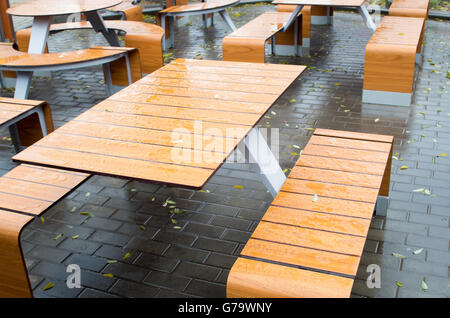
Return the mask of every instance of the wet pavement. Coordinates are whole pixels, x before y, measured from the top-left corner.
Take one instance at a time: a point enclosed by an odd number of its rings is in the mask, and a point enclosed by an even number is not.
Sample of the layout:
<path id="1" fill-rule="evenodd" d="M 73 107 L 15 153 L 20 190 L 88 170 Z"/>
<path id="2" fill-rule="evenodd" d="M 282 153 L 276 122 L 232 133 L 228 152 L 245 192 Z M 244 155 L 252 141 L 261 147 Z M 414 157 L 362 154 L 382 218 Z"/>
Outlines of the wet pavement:
<path id="1" fill-rule="evenodd" d="M 283 170 L 291 168 L 299 157 L 292 150 L 293 145 L 304 146 L 308 141 L 314 127 L 394 135 L 395 141 L 390 200 L 387 217 L 374 217 L 352 293 L 352 297 L 448 297 L 450 293 L 449 281 L 450 154 L 450 119 L 448 62 L 450 23 L 427 20 L 423 64 L 418 73 L 412 107 L 401 107 L 361 104 L 364 50 L 371 33 L 357 14 L 337 12 L 333 26 L 312 26 L 310 55 L 303 57 L 268 56 L 267 63 L 307 64 L 308 69 L 282 96 L 258 125 L 280 130 L 280 164 Z M 249 164 L 225 163 L 202 191 L 179 189 L 173 191 L 161 186 L 120 179 L 95 176 L 46 213 L 43 222 L 38 218 L 24 229 L 21 240 L 35 297 L 225 297 L 227 275 L 234 261 L 271 202 L 271 197 Z M 50 103 L 56 127 L 60 126 L 107 97 L 102 73 L 98 67 L 80 70 L 53 73 L 51 78 L 34 78 L 29 99 L 43 99 Z M 214 27 L 203 29 L 200 16 L 178 22 L 175 37 L 175 47 L 165 53 L 166 62 L 179 57 L 221 60 L 221 39 L 230 32 L 220 17 L 216 17 Z M 50 36 L 49 51 L 71 50 L 106 43 L 99 35 L 87 30 L 61 32 Z M 230 14 L 238 27 L 265 11 L 274 10 L 269 4 L 236 6 Z M 16 166 L 10 159 L 14 152 L 6 129 L 0 132 L 0 167 L 2 174 Z M 82 268 L 80 289 L 70 289 L 65 286 L 67 264 L 77 264 Z M 378 264 L 381 268 L 381 288 L 367 288 L 368 264 Z M 175 217 L 181 229 L 174 229 L 168 208 L 161 206 L 170 197 L 183 212 Z M 1 96 L 12 96 L 12 91 L 2 89 Z M 56 287 L 42 291 L 49 282 L 54 282 Z M 422 279 L 429 289 L 423 290 Z M 79 212 L 90 212 L 91 217 Z M 430 190 L 417 192 L 417 188 Z"/>

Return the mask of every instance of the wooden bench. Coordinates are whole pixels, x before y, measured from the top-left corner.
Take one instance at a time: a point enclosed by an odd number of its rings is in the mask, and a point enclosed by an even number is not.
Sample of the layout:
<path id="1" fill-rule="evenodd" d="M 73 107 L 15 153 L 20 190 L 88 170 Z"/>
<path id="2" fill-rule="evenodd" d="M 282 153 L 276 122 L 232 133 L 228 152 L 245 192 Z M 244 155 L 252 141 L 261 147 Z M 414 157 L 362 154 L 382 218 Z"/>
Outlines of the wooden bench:
<path id="1" fill-rule="evenodd" d="M 279 11 L 275 12 L 266 12 L 244 25 L 234 32 L 223 38 L 222 45 L 224 61 L 256 62 L 265 63 L 265 45 L 270 39 L 272 54 L 277 55 L 298 55 L 298 51 L 302 43 L 302 31 L 301 14 L 296 27 L 294 23 L 286 32 L 280 32 L 284 25 L 289 19 L 292 13 Z M 282 44 L 277 41 L 281 40 Z"/>
<path id="2" fill-rule="evenodd" d="M 90 175 L 86 174 L 22 164 L 0 177 L 0 293 L 0 297 L 32 297 L 32 291 L 29 281 L 20 243 L 20 235 L 23 228 L 34 219 L 40 216 L 48 209 L 88 179 Z"/>
<path id="3" fill-rule="evenodd" d="M 311 6 L 304 6 L 301 11 L 302 29 L 301 27 L 302 35 L 301 41 L 303 55 L 309 54 L 310 46 L 310 39 L 311 37 L 310 32 L 311 28 L 312 8 Z M 278 33 L 276 39 L 276 43 L 281 44 L 293 45 L 293 37 L 285 33 Z M 282 12 L 293 12 L 297 5 L 277 5 L 277 11 Z M 285 35 L 286 39 L 283 39 L 283 34 Z"/>
<path id="4" fill-rule="evenodd" d="M 10 132 L 11 138 L 16 152 L 20 152 L 21 145 L 28 146 L 32 144 L 54 130 L 50 106 L 45 101 L 22 100 L 0 97 L 0 127 L 8 127 Z"/>
<path id="5" fill-rule="evenodd" d="M 14 97 L 24 99 L 28 96 L 28 93 L 31 77 L 34 71 L 51 71 L 64 70 L 102 65 L 105 75 L 105 81 L 110 92 L 112 91 L 112 85 L 126 86 L 142 78 L 140 57 L 138 51 L 134 48 L 106 47 L 96 47 L 68 52 L 33 54 L 25 53 L 17 50 L 9 43 L 0 43 L 0 70 L 14 71 L 17 72 L 16 87 Z"/>
<path id="6" fill-rule="evenodd" d="M 163 50 L 174 46 L 174 24 L 175 18 L 197 15 L 203 15 L 206 28 L 209 25 L 208 20 L 208 16 L 212 25 L 213 14 L 218 13 L 229 27 L 235 32 L 236 28 L 226 9 L 234 6 L 238 4 L 240 0 L 211 0 L 206 2 L 169 6 L 165 9 L 160 11 L 157 16 L 157 24 L 161 26 L 165 31 L 165 34 L 163 44 Z"/>
<path id="7" fill-rule="evenodd" d="M 162 40 L 164 35 L 164 30 L 159 26 L 149 23 L 134 21 L 106 20 L 104 22 L 107 28 L 123 32 L 125 32 L 125 36 L 124 41 L 125 47 L 132 47 L 138 50 L 141 62 L 142 72 L 149 74 L 163 66 Z M 87 21 L 63 23 L 51 25 L 50 32 L 55 32 L 67 30 L 82 29 L 92 29 L 91 24 Z M 31 33 L 31 29 L 26 29 L 17 31 L 16 36 L 19 50 L 26 52 L 28 50 L 28 46 Z"/>
<path id="8" fill-rule="evenodd" d="M 427 19 L 428 19 L 429 5 L 429 0 L 395 0 L 389 8 L 389 15 L 392 16 L 417 17 Z"/>
<path id="9" fill-rule="evenodd" d="M 120 12 L 122 14 L 122 18 L 123 20 L 132 21 L 136 21 L 143 22 L 143 13 L 142 8 L 138 5 L 136 4 L 140 2 L 141 1 L 131 0 L 125 0 L 120 4 L 115 6 L 108 9 L 110 11 L 116 12 Z"/>
<path id="10" fill-rule="evenodd" d="M 380 24 L 375 32 L 370 39 L 366 47 L 364 76 L 362 100 L 365 103 L 385 104 L 390 105 L 409 106 L 411 103 L 415 77 L 415 63 L 421 59 L 422 33 L 425 22 L 423 18 L 416 18 L 387 16 L 382 19 Z"/>
<path id="11" fill-rule="evenodd" d="M 378 214 L 386 211 L 386 199 L 379 196 L 388 196 L 393 137 L 389 136 L 320 129 L 316 129 L 286 181 L 243 249 L 230 271 L 227 283 L 227 297 L 275 297 L 349 297 L 358 267 L 375 207 Z"/>

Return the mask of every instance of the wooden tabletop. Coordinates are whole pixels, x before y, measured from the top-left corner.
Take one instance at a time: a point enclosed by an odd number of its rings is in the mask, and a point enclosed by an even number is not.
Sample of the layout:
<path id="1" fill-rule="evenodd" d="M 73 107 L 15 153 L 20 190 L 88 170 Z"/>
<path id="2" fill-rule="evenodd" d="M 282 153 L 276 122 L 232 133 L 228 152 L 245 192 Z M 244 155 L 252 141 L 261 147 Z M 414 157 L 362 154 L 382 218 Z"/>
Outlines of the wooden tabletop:
<path id="1" fill-rule="evenodd" d="M 363 5 L 366 0 L 275 0 L 271 3 L 275 4 L 279 4 L 300 5 L 304 5 L 323 6 L 327 6 L 350 7 L 359 7 Z"/>
<path id="2" fill-rule="evenodd" d="M 304 70 L 304 66 L 198 60 L 177 59 L 100 103 L 13 157 L 15 161 L 95 174 L 105 175 L 197 189 L 201 189 L 223 162 L 281 95 Z"/>
<path id="3" fill-rule="evenodd" d="M 215 8 L 226 7 L 231 5 L 236 4 L 240 1 L 238 0 L 211 0 L 207 2 L 195 3 L 193 3 L 185 5 L 178 5 L 172 6 L 161 11 L 159 12 L 164 13 L 170 13 L 191 12 L 200 11 Z"/>
<path id="4" fill-rule="evenodd" d="M 53 16 L 94 11 L 108 8 L 120 4 L 123 0 L 47 0 L 36 0 L 31 2 L 25 3 L 9 8 L 6 12 L 11 15 L 20 16 Z"/>

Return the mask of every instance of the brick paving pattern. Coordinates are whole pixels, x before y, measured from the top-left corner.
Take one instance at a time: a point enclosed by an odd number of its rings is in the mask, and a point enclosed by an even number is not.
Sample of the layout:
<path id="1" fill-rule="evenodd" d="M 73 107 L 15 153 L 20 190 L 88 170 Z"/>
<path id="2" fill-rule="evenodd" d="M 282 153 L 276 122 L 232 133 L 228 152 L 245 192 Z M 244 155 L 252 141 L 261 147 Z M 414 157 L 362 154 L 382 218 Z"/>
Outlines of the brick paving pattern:
<path id="1" fill-rule="evenodd" d="M 450 293 L 449 281 L 450 151 L 450 113 L 448 84 L 449 23 L 428 20 L 423 65 L 418 73 L 413 104 L 410 108 L 361 104 L 361 96 L 365 45 L 370 37 L 369 29 L 364 26 L 359 15 L 337 12 L 334 26 L 312 26 L 311 55 L 306 57 L 268 57 L 268 63 L 287 63 L 308 65 L 308 69 L 275 104 L 267 118 L 261 120 L 260 127 L 280 128 L 280 164 L 283 170 L 291 168 L 299 157 L 292 152 L 292 145 L 305 146 L 314 127 L 395 135 L 395 145 L 391 184 L 391 197 L 387 217 L 374 217 L 352 293 L 352 297 L 448 297 Z M 225 297 L 227 275 L 236 257 L 271 202 L 271 197 L 249 164 L 225 163 L 202 191 L 174 189 L 126 180 L 95 176 L 44 215 L 44 223 L 38 218 L 23 231 L 22 244 L 35 297 Z M 107 97 L 102 74 L 98 68 L 53 73 L 51 78 L 34 78 L 29 99 L 43 99 L 51 104 L 55 123 L 58 127 Z M 230 32 L 218 16 L 215 20 L 215 27 L 204 30 L 199 16 L 177 24 L 174 48 L 165 53 L 166 61 L 176 57 L 214 59 L 221 59 L 221 39 Z M 89 31 L 67 31 L 50 36 L 50 50 L 67 50 L 104 43 L 101 37 Z M 231 10 L 232 18 L 238 26 L 273 7 L 259 4 L 241 6 Z M 10 160 L 13 153 L 7 130 L 0 133 L 0 169 L 3 174 L 16 165 Z M 67 264 L 78 264 L 81 268 L 82 289 L 68 289 L 65 284 Z M 381 268 L 381 288 L 369 289 L 366 285 L 368 264 L 378 264 Z M 162 205 L 168 198 L 176 202 L 177 207 L 186 212 L 173 215 Z M 43 287 L 51 280 L 56 286 L 44 292 Z M 11 91 L 1 90 L 1 96 L 12 96 Z M 425 292 L 420 284 L 423 279 L 429 288 Z M 414 192 L 422 188 L 430 191 Z"/>

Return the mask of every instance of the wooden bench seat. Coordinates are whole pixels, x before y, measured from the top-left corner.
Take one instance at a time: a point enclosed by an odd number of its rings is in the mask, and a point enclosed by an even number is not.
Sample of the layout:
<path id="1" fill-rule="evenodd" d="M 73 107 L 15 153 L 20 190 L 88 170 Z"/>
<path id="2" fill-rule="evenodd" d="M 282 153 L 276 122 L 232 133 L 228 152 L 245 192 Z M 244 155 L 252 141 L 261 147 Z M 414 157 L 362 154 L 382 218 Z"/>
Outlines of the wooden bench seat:
<path id="1" fill-rule="evenodd" d="M 54 71 L 102 65 L 105 73 L 105 80 L 111 92 L 112 85 L 126 86 L 142 78 L 140 59 L 138 51 L 134 48 L 104 47 L 97 47 L 67 52 L 32 54 L 25 53 L 17 50 L 9 43 L 0 43 L 0 70 L 14 71 L 19 73 L 16 82 L 15 98 L 27 98 L 29 86 L 28 74 L 37 71 Z M 20 77 L 22 73 L 25 77 Z"/>
<path id="2" fill-rule="evenodd" d="M 19 165 L 0 178 L 0 293 L 0 297 L 32 297 L 32 291 L 29 281 L 20 243 L 20 234 L 23 228 L 34 219 L 38 217 L 90 177 L 91 175 L 29 165 Z"/>
<path id="3" fill-rule="evenodd" d="M 54 129 L 50 107 L 45 101 L 22 100 L 0 97 L 0 127 L 8 127 L 9 129 L 13 144 L 16 152 L 20 152 L 21 146 L 28 146 L 32 144 L 54 130 Z"/>
<path id="4" fill-rule="evenodd" d="M 229 274 L 227 284 L 227 297 L 271 297 L 275 298 L 294 297 L 349 297 L 359 264 L 375 207 L 378 214 L 386 211 L 386 200 L 379 197 L 388 197 L 393 138 L 389 136 L 320 129 L 317 128 L 283 186 L 244 247 Z"/>
<path id="5" fill-rule="evenodd" d="M 247 23 L 234 32 L 223 38 L 222 45 L 224 61 L 255 62 L 265 63 L 265 45 L 267 41 L 271 41 L 272 54 L 281 55 L 297 55 L 294 40 L 295 34 L 294 25 L 285 32 L 280 32 L 284 25 L 289 19 L 292 13 L 279 11 L 275 12 L 266 12 Z M 302 25 L 301 20 L 302 16 L 300 14 L 297 33 L 297 45 L 301 50 L 302 38 Z M 279 44 L 277 34 L 283 34 L 283 44 Z M 288 39 L 292 40 L 290 44 L 285 44 Z"/>
<path id="6" fill-rule="evenodd" d="M 380 24 L 366 46 L 363 91 L 362 101 L 366 103 L 385 104 L 389 105 L 410 106 L 413 92 L 415 74 L 415 66 L 416 62 L 421 60 L 422 34 L 425 20 L 421 18 L 387 16 L 382 19 Z"/>
<path id="7" fill-rule="evenodd" d="M 131 0 L 124 0 L 123 2 L 118 5 L 115 6 L 108 9 L 110 11 L 116 12 L 120 12 L 122 14 L 122 18 L 125 20 L 130 21 L 136 21 L 143 22 L 143 13 L 142 8 L 138 5 L 136 4 L 140 2 L 141 1 Z"/>
<path id="8" fill-rule="evenodd" d="M 141 62 L 142 73 L 151 73 L 163 66 L 162 40 L 165 31 L 160 27 L 154 24 L 136 21 L 106 20 L 104 22 L 107 28 L 123 32 L 125 33 L 124 42 L 125 47 L 132 47 L 138 50 Z M 52 24 L 50 28 L 50 32 L 55 32 L 68 30 L 85 29 L 93 29 L 89 21 L 82 21 L 80 22 L 75 22 Z M 17 43 L 19 50 L 25 52 L 28 50 L 28 46 L 31 33 L 31 29 L 23 29 L 16 32 Z"/>
<path id="9" fill-rule="evenodd" d="M 389 15 L 392 16 L 417 17 L 427 19 L 428 19 L 429 5 L 429 0 L 395 0 L 389 8 Z"/>

